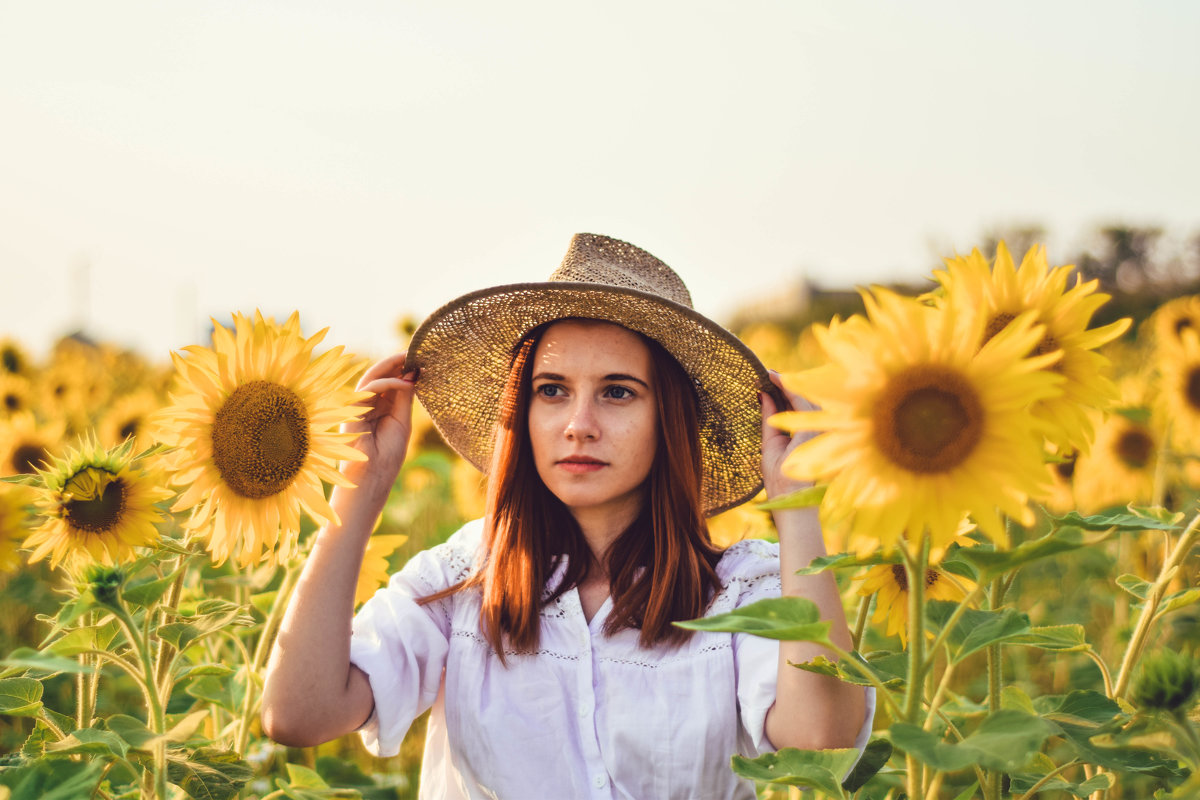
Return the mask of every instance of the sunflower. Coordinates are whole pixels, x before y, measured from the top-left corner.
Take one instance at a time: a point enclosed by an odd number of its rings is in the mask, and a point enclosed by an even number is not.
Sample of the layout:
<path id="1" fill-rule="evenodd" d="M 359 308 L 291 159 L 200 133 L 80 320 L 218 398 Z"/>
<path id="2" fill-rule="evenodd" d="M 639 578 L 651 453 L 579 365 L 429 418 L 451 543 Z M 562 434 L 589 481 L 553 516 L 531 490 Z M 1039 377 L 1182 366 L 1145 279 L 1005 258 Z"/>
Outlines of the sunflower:
<path id="1" fill-rule="evenodd" d="M 18 552 L 27 533 L 29 517 L 25 507 L 30 503 L 32 491 L 29 487 L 7 484 L 0 484 L 0 574 L 11 573 L 21 565 L 22 560 Z"/>
<path id="2" fill-rule="evenodd" d="M 39 425 L 32 413 L 24 412 L 13 416 L 6 420 L 0 418 L 0 475 L 34 474 L 38 467 L 49 461 L 61 446 L 66 424 L 61 420 Z"/>
<path id="3" fill-rule="evenodd" d="M 31 551 L 30 564 L 49 556 L 52 569 L 69 557 L 72 562 L 91 560 L 110 564 L 133 557 L 135 547 L 152 545 L 159 539 L 155 525 L 167 516 L 155 505 L 168 499 L 174 494 L 162 486 L 157 473 L 146 470 L 132 458 L 130 444 L 107 451 L 93 439 L 88 439 L 46 468 L 38 471 L 44 485 L 38 504 L 45 522 L 27 537 L 25 547 Z"/>
<path id="4" fill-rule="evenodd" d="M 123 442 L 128 438 L 134 440 L 134 451 L 138 452 L 145 449 L 153 444 L 149 421 L 151 415 L 163 405 L 152 391 L 144 389 L 124 396 L 114 402 L 100 420 L 97 431 L 101 442 L 108 446 L 114 446 Z"/>
<path id="5" fill-rule="evenodd" d="M 1049 456 L 1046 467 L 1050 480 L 1048 488 L 1040 498 L 1048 509 L 1056 513 L 1066 513 L 1077 508 L 1074 492 L 1074 476 L 1079 455 L 1078 451 L 1070 450 L 1064 452 L 1054 453 Z"/>
<path id="6" fill-rule="evenodd" d="M 870 621 L 878 625 L 886 620 L 885 636 L 898 635 L 903 648 L 907 641 L 908 601 L 909 596 L 907 574 L 903 564 L 882 564 L 873 567 L 861 576 L 863 582 L 858 591 L 859 596 L 876 595 L 875 610 Z M 924 588 L 926 600 L 961 601 L 974 586 L 973 581 L 933 568 L 927 568 Z"/>
<path id="7" fill-rule="evenodd" d="M 1157 463 L 1163 442 L 1162 422 L 1144 401 L 1147 390 L 1145 383 L 1128 377 L 1121 383 L 1121 399 L 1125 405 L 1099 422 L 1095 441 L 1092 450 L 1079 457 L 1074 474 L 1075 496 L 1081 511 L 1090 513 L 1110 506 L 1146 503 L 1152 501 Z"/>
<path id="8" fill-rule="evenodd" d="M 368 541 L 357 583 L 355 601 L 356 606 L 366 602 L 379 588 L 388 582 L 390 575 L 389 557 L 409 538 L 401 533 L 388 535 L 373 535 Z"/>
<path id="9" fill-rule="evenodd" d="M 1154 312 L 1151 319 L 1154 340 L 1156 348 L 1165 353 L 1169 353 L 1182 344 L 1184 333 L 1190 331 L 1200 335 L 1200 295 L 1192 295 L 1173 299 L 1165 303 Z"/>
<path id="10" fill-rule="evenodd" d="M 345 486 L 349 482 L 338 473 L 338 460 L 365 460 L 365 455 L 350 445 L 358 434 L 338 432 L 338 426 L 359 416 L 365 409 L 354 404 L 369 395 L 353 391 L 349 382 L 361 366 L 339 346 L 314 357 L 314 350 L 328 329 L 306 339 L 301 336 L 298 312 L 281 325 L 257 312 L 253 319 L 235 313 L 232 332 L 214 321 L 213 349 L 193 345 L 172 356 L 177 372 L 177 391 L 170 396 L 172 405 L 155 415 L 154 425 L 164 443 L 178 447 L 167 456 L 173 482 L 186 488 L 173 510 L 193 510 L 187 526 L 204 536 L 214 561 L 219 564 L 233 555 L 242 566 L 288 559 L 296 553 L 301 509 L 320 524 L 337 519 L 323 492 L 322 480 Z"/>
<path id="11" fill-rule="evenodd" d="M 756 504 L 766 500 L 765 492 L 760 492 L 753 502 L 745 503 L 711 517 L 707 521 L 710 539 L 719 547 L 727 547 L 744 539 L 756 539 L 769 537 L 775 533 L 770 514 L 757 508 Z"/>
<path id="12" fill-rule="evenodd" d="M 1180 337 L 1177 347 L 1171 348 L 1169 353 L 1160 348 L 1159 368 L 1161 379 L 1161 398 L 1163 409 L 1171 423 L 1172 438 L 1180 451 L 1200 455 L 1200 330 L 1187 329 Z"/>
<path id="13" fill-rule="evenodd" d="M 0 338 L 0 374 L 7 374 L 28 377 L 32 370 L 30 359 L 20 344 L 9 338 Z"/>
<path id="14" fill-rule="evenodd" d="M 1043 326 L 1043 334 L 1033 351 L 1038 354 L 1061 352 L 1061 358 L 1048 368 L 1064 376 L 1061 394 L 1041 400 L 1032 407 L 1032 412 L 1052 424 L 1048 438 L 1064 448 L 1086 450 L 1094 434 L 1087 409 L 1107 407 L 1116 397 L 1116 387 L 1106 375 L 1108 360 L 1094 349 L 1119 337 L 1132 324 L 1128 317 L 1091 331 L 1087 328 L 1094 312 L 1110 298 L 1108 294 L 1096 293 L 1098 281 L 1083 282 L 1078 275 L 1072 288 L 1066 288 L 1073 266 L 1049 267 L 1044 247 L 1038 245 L 1028 250 L 1017 269 L 1004 242 L 999 242 L 994 265 L 990 270 L 987 262 L 977 249 L 965 258 L 946 259 L 947 270 L 933 273 L 945 290 L 945 302 L 979 308 L 987 317 L 984 341 L 998 333 L 1024 312 L 1034 312 L 1036 322 Z"/>
<path id="15" fill-rule="evenodd" d="M 928 530 L 934 551 L 943 550 L 953 539 L 965 514 L 970 513 L 988 538 L 1006 544 L 1005 528 L 997 509 L 1022 522 L 1033 523 L 1028 501 L 1046 481 L 1038 423 L 1026 411 L 1031 403 L 1054 396 L 1063 377 L 1044 368 L 1058 356 L 1025 357 L 1044 334 L 1027 313 L 979 348 L 984 318 L 952 305 L 939 310 L 879 288 L 862 294 L 868 315 L 814 328 L 829 363 L 785 378 L 785 386 L 819 405 L 820 411 L 786 412 L 774 416 L 771 423 L 790 431 L 824 431 L 793 450 L 783 467 L 795 479 L 829 482 L 820 509 L 823 524 L 834 530 L 843 530 L 849 543 L 877 542 L 889 550 L 902 535 L 916 544 Z"/>
<path id="16" fill-rule="evenodd" d="M 0 419 L 31 410 L 31 402 L 32 390 L 28 379 L 19 375 L 0 371 Z"/>

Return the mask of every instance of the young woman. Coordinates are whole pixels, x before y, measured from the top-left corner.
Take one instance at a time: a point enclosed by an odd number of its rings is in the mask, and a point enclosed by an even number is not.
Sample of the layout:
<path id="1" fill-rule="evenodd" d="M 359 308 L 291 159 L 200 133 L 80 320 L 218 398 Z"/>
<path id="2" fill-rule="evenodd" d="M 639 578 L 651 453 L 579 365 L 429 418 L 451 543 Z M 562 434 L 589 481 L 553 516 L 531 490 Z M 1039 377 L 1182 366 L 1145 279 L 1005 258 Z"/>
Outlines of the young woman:
<path id="1" fill-rule="evenodd" d="M 786 748 L 863 747 L 869 733 L 874 697 L 860 688 L 788 666 L 830 653 L 813 645 L 729 634 L 691 633 L 671 623 L 724 612 L 781 593 L 814 600 L 843 649 L 851 644 L 836 586 L 829 575 L 800 577 L 793 574 L 825 551 L 813 510 L 775 512 L 780 545 L 748 540 L 721 551 L 709 539 L 704 517 L 753 497 L 765 483 L 769 498 L 801 488 L 779 469 L 793 441 L 764 422 L 785 400 L 757 360 L 733 335 L 694 311 L 679 276 L 651 255 L 621 241 L 581 233 L 551 281 L 490 288 L 459 298 L 431 316 L 415 334 L 409 351 L 374 364 L 359 386 L 375 395 L 357 428 L 367 460 L 342 467 L 357 488 L 335 490 L 332 502 L 341 520 L 320 532 L 287 611 L 268 669 L 261 716 L 266 733 L 281 743 L 308 747 L 359 729 L 369 750 L 383 756 L 395 754 L 413 718 L 431 708 L 420 789 L 422 798 L 628 797 L 637 798 L 751 798 L 754 787 L 729 771 L 729 756 Z M 418 394 L 448 443 L 489 474 L 486 515 L 412 560 L 354 617 L 352 598 L 365 545 L 406 453 L 413 396 Z"/>

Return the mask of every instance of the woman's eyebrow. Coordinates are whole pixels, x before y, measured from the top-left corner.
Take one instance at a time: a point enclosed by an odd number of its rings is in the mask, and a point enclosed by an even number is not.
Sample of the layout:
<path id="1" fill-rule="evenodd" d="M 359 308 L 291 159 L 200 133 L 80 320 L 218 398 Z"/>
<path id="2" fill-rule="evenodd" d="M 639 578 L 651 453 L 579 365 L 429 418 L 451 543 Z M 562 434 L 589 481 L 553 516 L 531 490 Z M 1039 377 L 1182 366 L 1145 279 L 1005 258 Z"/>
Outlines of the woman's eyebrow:
<path id="1" fill-rule="evenodd" d="M 546 372 L 542 372 L 532 376 L 531 381 L 541 380 L 564 381 L 565 377 L 559 374 Z"/>
<path id="2" fill-rule="evenodd" d="M 605 376 L 603 380 L 610 381 L 628 381 L 637 383 L 648 389 L 649 387 L 647 382 L 635 376 L 621 373 L 613 373 Z"/>

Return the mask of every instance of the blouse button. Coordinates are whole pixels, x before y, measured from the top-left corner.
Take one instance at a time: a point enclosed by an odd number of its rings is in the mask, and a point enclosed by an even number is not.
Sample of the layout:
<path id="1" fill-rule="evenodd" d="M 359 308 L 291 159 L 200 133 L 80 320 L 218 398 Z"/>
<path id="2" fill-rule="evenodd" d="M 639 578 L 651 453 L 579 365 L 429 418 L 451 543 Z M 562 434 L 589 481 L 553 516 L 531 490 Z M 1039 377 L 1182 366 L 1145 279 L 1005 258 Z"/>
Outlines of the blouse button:
<path id="1" fill-rule="evenodd" d="M 580 718 L 586 718 L 590 713 L 591 710 L 587 703 L 582 703 L 578 708 L 578 714 Z"/>
<path id="2" fill-rule="evenodd" d="M 606 776 L 602 774 L 596 774 L 594 778 L 594 784 L 596 788 L 603 788 L 606 783 Z"/>

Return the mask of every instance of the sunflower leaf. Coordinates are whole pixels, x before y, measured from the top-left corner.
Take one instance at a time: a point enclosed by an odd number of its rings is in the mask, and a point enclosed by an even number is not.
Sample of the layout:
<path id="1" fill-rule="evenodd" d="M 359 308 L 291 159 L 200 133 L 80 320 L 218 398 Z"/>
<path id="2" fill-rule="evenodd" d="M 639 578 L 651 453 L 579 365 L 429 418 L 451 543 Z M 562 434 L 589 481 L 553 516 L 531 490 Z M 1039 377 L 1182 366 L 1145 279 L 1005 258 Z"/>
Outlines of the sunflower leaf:
<path id="1" fill-rule="evenodd" d="M 795 574 L 800 575 L 811 575 L 834 569 L 856 568 L 884 563 L 897 563 L 895 558 L 886 557 L 877 552 L 862 558 L 851 553 L 842 553 L 824 556 L 813 559 L 808 566 L 797 570 Z"/>
<path id="2" fill-rule="evenodd" d="M 1076 690 L 1064 696 L 1038 697 L 1035 703 L 1042 719 L 1056 726 L 1061 736 L 1073 747 L 1078 757 L 1085 762 L 1113 770 L 1134 772 L 1163 777 L 1176 777 L 1181 774 L 1178 764 L 1152 751 L 1130 747 L 1107 747 L 1102 745 L 1104 735 L 1118 732 L 1129 719 L 1117 703 L 1104 695 L 1090 690 Z"/>
<path id="3" fill-rule="evenodd" d="M 978 764 L 988 769 L 1010 771 L 1020 768 L 1041 746 L 1044 741 L 1056 732 L 1054 726 L 1039 717 L 1015 710 L 1001 710 L 988 715 L 974 732 L 956 744 L 945 743 L 940 735 L 909 723 L 894 723 L 888 731 L 895 747 L 922 762 L 942 771 L 955 772 Z"/>
<path id="4" fill-rule="evenodd" d="M 796 597 L 779 597 L 761 600 L 728 613 L 674 624 L 687 629 L 716 632 L 746 633 L 766 638 L 790 641 L 806 641 L 829 645 L 828 634 L 830 623 L 819 619 L 820 615 L 816 605 L 808 599 Z"/>
<path id="5" fill-rule="evenodd" d="M 979 580 L 982 582 L 1007 573 L 1027 563 L 1085 547 L 1095 542 L 1085 541 L 1082 530 L 1073 526 L 1061 527 L 1038 539 L 1022 543 L 1010 550 L 998 551 L 989 546 L 962 548 L 955 552 L 955 557 L 972 564 L 979 570 Z"/>
<path id="6" fill-rule="evenodd" d="M 1084 516 L 1075 511 L 1060 516 L 1048 515 L 1050 520 L 1062 527 L 1072 526 L 1089 530 L 1108 530 L 1112 529 L 1124 531 L 1153 530 L 1173 530 L 1179 527 L 1177 523 L 1150 517 L 1129 513 L 1115 513 Z"/>
<path id="7" fill-rule="evenodd" d="M 1146 406 L 1125 406 L 1127 407 L 1112 408 L 1111 411 L 1136 424 L 1144 425 L 1148 424 L 1151 418 L 1151 409 Z"/>
<path id="8" fill-rule="evenodd" d="M 1152 584 L 1136 575 L 1127 573 L 1119 576 L 1116 581 L 1119 586 L 1140 601 L 1145 601 L 1149 594 Z"/>
<path id="9" fill-rule="evenodd" d="M 243 785 L 253 777 L 253 769 L 234 752 L 205 747 L 196 749 L 188 758 L 171 757 L 168 762 L 168 780 L 183 789 L 189 796 L 198 800 L 227 800 L 237 795 Z"/>
<path id="10" fill-rule="evenodd" d="M 177 575 L 173 573 L 165 577 L 141 581 L 127 586 L 122 592 L 124 599 L 129 603 L 136 606 L 149 607 L 155 604 L 170 587 Z"/>
<path id="11" fill-rule="evenodd" d="M 1064 652 L 1080 652 L 1090 650 L 1091 646 L 1086 640 L 1084 626 L 1077 624 L 1042 626 L 1031 628 L 1028 634 L 1017 636 L 1010 639 L 1009 643 L 1034 647 L 1045 650 Z"/>
<path id="12" fill-rule="evenodd" d="M 883 738 L 876 738 L 869 741 L 858 761 L 842 783 L 842 788 L 848 793 L 852 794 L 864 785 L 887 764 L 894 750 L 892 743 L 888 740 Z"/>
<path id="13" fill-rule="evenodd" d="M 1031 627 L 1028 616 L 1011 608 L 1006 608 L 999 611 L 969 609 L 965 611 L 950 634 L 948 639 L 952 653 L 952 660 L 956 663 L 970 655 L 990 645 L 1006 641 L 1030 633 Z M 927 603 L 926 610 L 927 617 L 935 630 L 941 630 L 958 607 L 956 602 L 932 600 Z"/>
<path id="14" fill-rule="evenodd" d="M 842 776 L 849 772 L 859 756 L 857 749 L 803 750 L 792 748 L 785 748 L 751 759 L 734 755 L 731 761 L 732 770 L 743 777 L 764 782 L 817 789 L 829 796 L 840 798 L 846 797 L 841 784 Z"/>
<path id="15" fill-rule="evenodd" d="M 824 675 L 837 678 L 845 682 L 863 686 L 874 685 L 870 679 L 864 676 L 864 671 L 874 675 L 881 683 L 890 688 L 895 688 L 903 684 L 903 679 L 892 676 L 886 676 L 879 673 L 857 652 L 853 652 L 858 669 L 840 660 L 835 662 L 824 656 L 819 656 L 807 662 L 786 662 L 792 667 L 816 674 Z"/>
<path id="16" fill-rule="evenodd" d="M 1200 600 L 1200 588 L 1193 588 L 1180 591 L 1172 594 L 1165 598 L 1161 607 L 1157 612 L 1156 616 L 1161 616 L 1179 609 L 1193 604 Z"/>
<path id="17" fill-rule="evenodd" d="M 36 716 L 42 707 L 41 700 L 44 688 L 40 680 L 24 677 L 15 677 L 0 680 L 0 714 L 15 716 Z"/>
<path id="18" fill-rule="evenodd" d="M 69 658 L 64 654 L 58 654 L 51 649 L 46 651 L 39 651 L 25 647 L 15 648 L 4 660 L 0 662 L 3 666 L 37 671 L 47 676 L 64 673 L 75 674 L 91 674 L 97 671 L 94 666 L 81 664 L 78 660 Z"/>
<path id="19" fill-rule="evenodd" d="M 1112 776 L 1107 773 L 1100 773 L 1078 784 L 1071 783 L 1059 777 L 1052 778 L 1041 785 L 1038 792 L 1068 792 L 1079 798 L 1088 798 L 1095 792 L 1109 789 L 1113 784 Z M 1045 777 L 1044 775 L 1015 774 L 1010 776 L 1010 784 L 1013 795 L 1024 794 Z"/>
<path id="20" fill-rule="evenodd" d="M 807 488 L 770 500 L 754 505 L 761 510 L 780 510 L 811 507 L 819 505 L 826 492 L 827 485 L 820 485 Z"/>
<path id="21" fill-rule="evenodd" d="M 9 800 L 77 800 L 82 797 L 91 797 L 104 766 L 102 760 L 73 761 L 66 759 L 38 759 L 26 766 L 12 767 L 0 770 L 0 785 L 12 791 Z"/>
<path id="22" fill-rule="evenodd" d="M 62 740 L 46 744 L 46 751 L 58 755 L 86 754 L 124 759 L 129 749 L 129 744 L 119 735 L 112 731 L 93 728 L 84 728 L 75 731 Z"/>

